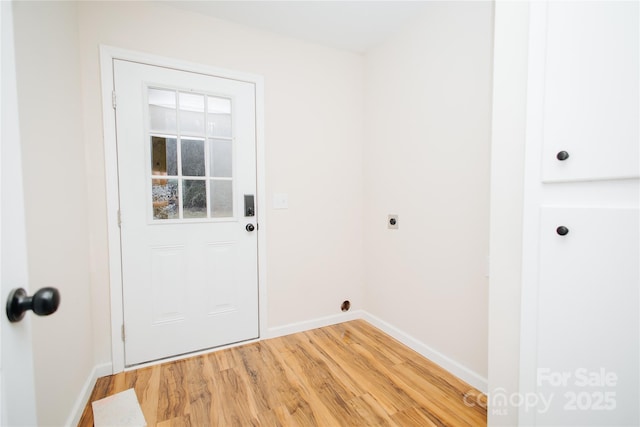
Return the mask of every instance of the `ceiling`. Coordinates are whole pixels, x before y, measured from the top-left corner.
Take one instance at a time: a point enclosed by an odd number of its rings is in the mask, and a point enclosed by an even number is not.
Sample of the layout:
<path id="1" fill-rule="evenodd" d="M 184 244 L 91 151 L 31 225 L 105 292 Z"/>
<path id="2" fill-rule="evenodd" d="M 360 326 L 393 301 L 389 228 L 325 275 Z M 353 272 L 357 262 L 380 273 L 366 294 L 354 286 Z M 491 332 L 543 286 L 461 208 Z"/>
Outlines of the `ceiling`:
<path id="1" fill-rule="evenodd" d="M 179 8 L 211 16 L 225 20 L 335 48 L 347 50 L 358 53 L 363 53 L 384 41 L 426 8 L 428 1 L 243 1 L 206 1 L 174 0 L 166 3 Z"/>

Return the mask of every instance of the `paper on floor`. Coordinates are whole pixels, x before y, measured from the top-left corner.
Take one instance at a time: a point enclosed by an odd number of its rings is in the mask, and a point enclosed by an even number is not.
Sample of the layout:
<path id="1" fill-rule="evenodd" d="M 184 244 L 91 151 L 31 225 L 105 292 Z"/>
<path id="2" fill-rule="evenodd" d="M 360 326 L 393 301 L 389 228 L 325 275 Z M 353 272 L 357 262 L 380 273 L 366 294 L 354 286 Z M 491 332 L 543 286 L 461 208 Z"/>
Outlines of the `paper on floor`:
<path id="1" fill-rule="evenodd" d="M 143 427 L 147 426 L 146 422 L 135 393 L 134 389 L 129 389 L 124 391 L 97 401 L 92 402 L 95 427 Z"/>

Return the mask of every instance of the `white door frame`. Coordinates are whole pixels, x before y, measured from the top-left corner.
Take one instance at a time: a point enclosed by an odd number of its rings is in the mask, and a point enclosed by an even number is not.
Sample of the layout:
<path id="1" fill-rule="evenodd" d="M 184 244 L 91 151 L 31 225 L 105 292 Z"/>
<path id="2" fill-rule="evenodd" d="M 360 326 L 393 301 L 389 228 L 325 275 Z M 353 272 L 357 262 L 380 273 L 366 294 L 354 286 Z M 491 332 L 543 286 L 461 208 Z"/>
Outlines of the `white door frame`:
<path id="1" fill-rule="evenodd" d="M 115 114 L 112 95 L 114 83 L 113 59 L 133 61 L 146 64 L 247 82 L 255 85 L 256 119 L 257 198 L 258 250 L 259 334 L 261 339 L 267 336 L 266 250 L 265 155 L 264 132 L 264 82 L 262 76 L 238 72 L 154 55 L 101 45 L 100 50 L 100 61 L 101 73 L 105 167 L 109 255 L 111 319 L 112 365 L 113 373 L 125 371 L 124 344 L 122 340 L 123 308 L 122 276 L 120 230 L 118 223 L 119 193 Z"/>

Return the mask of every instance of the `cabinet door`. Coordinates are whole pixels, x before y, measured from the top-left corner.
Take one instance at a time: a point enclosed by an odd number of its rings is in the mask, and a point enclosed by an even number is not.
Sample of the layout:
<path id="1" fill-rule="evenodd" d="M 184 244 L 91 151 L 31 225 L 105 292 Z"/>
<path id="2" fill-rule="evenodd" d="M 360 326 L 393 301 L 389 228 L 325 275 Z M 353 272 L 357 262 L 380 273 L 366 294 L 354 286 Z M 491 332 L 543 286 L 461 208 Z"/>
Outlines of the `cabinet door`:
<path id="1" fill-rule="evenodd" d="M 640 211 L 636 208 L 597 208 L 541 207 L 540 228 L 537 334 L 537 394 L 552 399 L 551 407 L 545 412 L 542 405 L 537 405 L 536 425 L 640 425 L 638 402 L 640 398 L 639 387 L 639 296 L 640 274 L 639 231 Z M 562 236 L 556 231 L 559 226 L 565 226 L 569 232 Z"/>
<path id="2" fill-rule="evenodd" d="M 546 25 L 546 47 L 544 73 L 544 83 L 542 175 L 544 182 L 554 182 L 630 178 L 640 176 L 639 123 L 639 2 L 548 2 Z M 557 153 L 566 151 L 570 156 L 564 161 L 557 160 Z"/>

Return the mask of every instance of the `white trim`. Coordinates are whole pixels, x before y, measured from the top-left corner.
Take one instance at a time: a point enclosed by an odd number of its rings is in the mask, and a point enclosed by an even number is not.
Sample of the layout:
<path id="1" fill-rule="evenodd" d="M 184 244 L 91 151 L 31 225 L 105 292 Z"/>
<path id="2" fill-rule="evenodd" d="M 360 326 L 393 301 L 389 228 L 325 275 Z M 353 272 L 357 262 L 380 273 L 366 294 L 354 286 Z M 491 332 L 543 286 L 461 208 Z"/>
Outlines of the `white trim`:
<path id="1" fill-rule="evenodd" d="M 268 330 L 268 320 L 267 309 L 268 305 L 267 292 L 267 250 L 266 233 L 267 228 L 266 177 L 266 157 L 264 109 L 265 102 L 264 95 L 264 82 L 262 77 L 257 77 L 255 84 L 255 105 L 256 109 L 255 113 L 256 125 L 256 175 L 257 179 L 256 198 L 257 217 L 258 249 L 258 286 L 259 308 L 259 319 L 260 337 L 266 337 Z"/>
<path id="2" fill-rule="evenodd" d="M 359 310 L 342 313 L 309 320 L 285 325 L 273 328 L 269 328 L 266 338 L 274 338 L 315 329 L 349 321 L 364 318 L 364 312 Z"/>
<path id="3" fill-rule="evenodd" d="M 358 310 L 338 314 L 271 328 L 263 339 L 274 338 L 287 335 L 358 319 L 363 319 L 400 342 L 446 370 L 460 379 L 484 393 L 488 391 L 488 380 L 484 377 L 427 345 L 392 325 L 373 315 L 364 310 Z"/>
<path id="4" fill-rule="evenodd" d="M 431 361 L 437 364 L 455 376 L 486 394 L 488 388 L 487 379 L 469 369 L 452 359 L 433 349 L 406 333 L 377 317 L 363 310 L 356 310 L 305 321 L 293 323 L 269 329 L 261 334 L 261 338 L 202 351 L 160 360 L 124 369 L 124 371 L 129 371 L 210 353 L 261 341 L 265 339 L 274 338 L 359 319 L 366 321 Z M 107 363 L 95 367 L 87 379 L 68 419 L 65 425 L 70 426 L 77 425 L 84 409 L 89 400 L 98 378 L 109 374 L 114 370 L 111 364 Z"/>
<path id="5" fill-rule="evenodd" d="M 427 345 L 392 325 L 373 315 L 363 310 L 362 315 L 362 319 L 370 323 L 374 326 L 391 336 L 405 345 L 446 370 L 460 379 L 484 393 L 487 393 L 488 387 L 488 380 L 484 377 Z"/>
<path id="6" fill-rule="evenodd" d="M 115 124 L 115 112 L 112 105 L 113 81 L 113 55 L 105 49 L 100 47 L 103 120 L 103 132 L 105 163 L 105 175 L 107 210 L 108 244 L 110 283 L 110 290 L 112 361 L 112 367 L 113 373 L 122 371 L 124 367 L 124 346 L 120 337 L 121 325 L 123 317 L 121 276 L 121 259 L 120 236 L 118 224 L 119 196 Z"/>
<path id="7" fill-rule="evenodd" d="M 526 116 L 525 155 L 523 189 L 522 240 L 522 264 L 520 337 L 519 394 L 526 395 L 537 392 L 536 373 L 537 364 L 538 310 L 538 275 L 540 235 L 540 204 L 542 199 L 541 178 L 542 152 L 540 140 L 543 124 L 545 81 L 545 59 L 547 39 L 547 3 L 542 2 L 530 4 L 529 21 Z M 535 425 L 536 412 L 519 406 L 518 411 L 518 420 L 523 425 Z"/>
<path id="8" fill-rule="evenodd" d="M 118 225 L 119 191 L 117 158 L 115 114 L 112 104 L 112 95 L 114 86 L 113 59 L 119 59 L 248 82 L 255 84 L 256 118 L 256 159 L 258 244 L 258 280 L 260 336 L 264 337 L 267 332 L 266 231 L 265 151 L 264 132 L 264 80 L 262 76 L 223 69 L 154 55 L 101 45 L 100 52 L 105 166 L 110 284 L 111 322 L 112 362 L 113 373 L 122 372 L 125 366 L 124 353 L 124 344 L 121 339 L 121 328 L 123 321 L 123 307 L 120 232 Z"/>
<path id="9" fill-rule="evenodd" d="M 113 368 L 111 363 L 105 363 L 100 365 L 95 366 L 87 378 L 83 387 L 74 404 L 65 424 L 65 426 L 77 426 L 87 403 L 88 403 L 98 378 L 112 374 L 111 373 Z"/>

